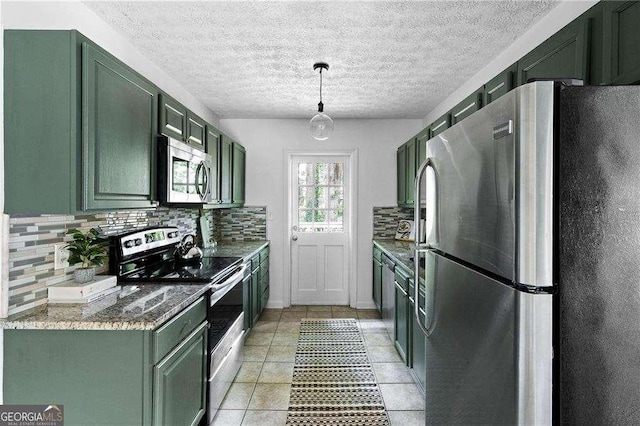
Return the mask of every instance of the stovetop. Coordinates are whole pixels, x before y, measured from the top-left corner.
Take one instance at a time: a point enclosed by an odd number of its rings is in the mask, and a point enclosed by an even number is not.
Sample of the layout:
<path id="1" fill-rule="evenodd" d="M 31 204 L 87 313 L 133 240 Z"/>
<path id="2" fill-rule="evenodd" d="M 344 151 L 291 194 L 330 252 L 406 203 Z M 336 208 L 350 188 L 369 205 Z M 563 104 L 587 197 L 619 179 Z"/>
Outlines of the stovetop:
<path id="1" fill-rule="evenodd" d="M 110 266 L 110 272 L 118 277 L 118 282 L 180 283 L 180 284 L 218 283 L 235 270 L 242 262 L 242 257 L 218 257 L 210 256 L 194 259 L 178 261 L 175 257 L 175 253 L 180 241 L 180 236 L 177 227 L 164 226 L 131 231 L 127 233 L 111 237 L 109 254 Z"/>
<path id="2" fill-rule="evenodd" d="M 142 281 L 146 281 L 156 283 L 161 282 L 202 283 L 219 281 L 237 264 L 241 264 L 241 258 L 237 257 L 204 257 L 198 261 L 180 262 L 171 259 L 147 266 L 133 273 L 122 276 L 120 280 L 129 282 Z"/>

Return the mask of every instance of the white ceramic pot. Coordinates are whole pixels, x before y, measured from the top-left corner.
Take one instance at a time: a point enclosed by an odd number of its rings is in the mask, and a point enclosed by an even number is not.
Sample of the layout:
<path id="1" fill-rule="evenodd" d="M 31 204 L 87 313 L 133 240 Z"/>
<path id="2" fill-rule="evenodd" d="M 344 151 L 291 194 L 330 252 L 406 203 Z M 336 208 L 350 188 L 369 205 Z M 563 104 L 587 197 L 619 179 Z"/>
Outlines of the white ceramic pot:
<path id="1" fill-rule="evenodd" d="M 93 281 L 95 274 L 95 267 L 91 267 L 89 268 L 80 268 L 75 270 L 74 273 L 74 281 L 77 283 L 84 283 L 88 282 Z"/>

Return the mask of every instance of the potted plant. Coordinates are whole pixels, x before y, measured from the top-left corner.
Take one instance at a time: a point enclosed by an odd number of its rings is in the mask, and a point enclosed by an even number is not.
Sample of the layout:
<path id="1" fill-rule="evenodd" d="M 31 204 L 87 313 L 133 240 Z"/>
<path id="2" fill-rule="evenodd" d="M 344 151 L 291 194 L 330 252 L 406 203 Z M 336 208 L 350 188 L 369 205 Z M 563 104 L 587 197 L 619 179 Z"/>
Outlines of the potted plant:
<path id="1" fill-rule="evenodd" d="M 72 235 L 74 239 L 65 246 L 69 250 L 70 254 L 68 261 L 70 265 L 81 263 L 81 268 L 74 270 L 74 280 L 78 283 L 85 283 L 94 280 L 96 266 L 102 266 L 107 258 L 106 251 L 107 239 L 100 236 L 99 232 L 93 228 L 84 233 L 77 229 L 71 229 L 66 232 L 67 235 Z"/>

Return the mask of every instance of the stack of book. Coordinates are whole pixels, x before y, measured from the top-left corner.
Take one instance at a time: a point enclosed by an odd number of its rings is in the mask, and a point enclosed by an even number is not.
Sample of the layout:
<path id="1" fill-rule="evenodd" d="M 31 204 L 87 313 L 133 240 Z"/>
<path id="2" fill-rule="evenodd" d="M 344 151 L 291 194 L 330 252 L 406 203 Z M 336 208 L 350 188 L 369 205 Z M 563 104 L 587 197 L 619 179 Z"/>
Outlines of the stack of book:
<path id="1" fill-rule="evenodd" d="M 107 295 L 111 294 L 120 290 L 117 284 L 116 276 L 97 275 L 93 281 L 85 283 L 78 283 L 71 281 L 61 283 L 53 285 L 48 288 L 48 299 L 49 303 L 76 303 L 85 304 L 99 299 Z"/>

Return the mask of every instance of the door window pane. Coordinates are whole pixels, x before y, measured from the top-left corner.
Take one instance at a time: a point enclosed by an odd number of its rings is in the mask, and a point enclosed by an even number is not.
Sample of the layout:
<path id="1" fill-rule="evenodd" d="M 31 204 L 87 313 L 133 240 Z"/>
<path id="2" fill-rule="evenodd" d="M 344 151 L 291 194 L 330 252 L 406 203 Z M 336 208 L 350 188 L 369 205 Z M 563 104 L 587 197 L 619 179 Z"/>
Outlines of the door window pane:
<path id="1" fill-rule="evenodd" d="M 297 190 L 298 198 L 298 232 L 311 232 L 315 233 L 334 232 L 343 232 L 344 186 L 344 163 L 299 163 L 298 168 L 298 186 Z"/>

